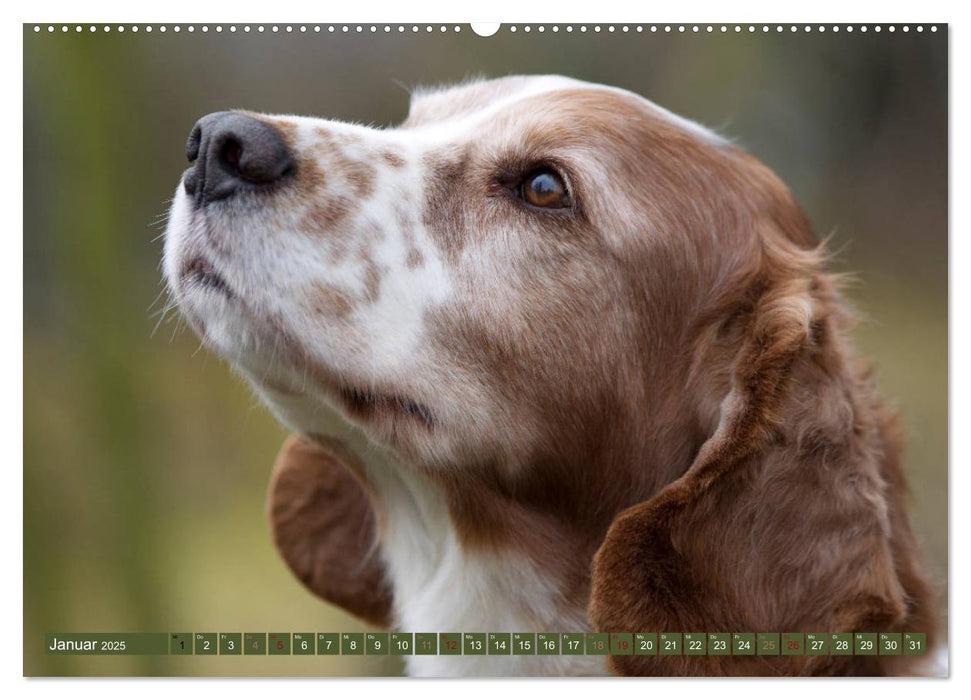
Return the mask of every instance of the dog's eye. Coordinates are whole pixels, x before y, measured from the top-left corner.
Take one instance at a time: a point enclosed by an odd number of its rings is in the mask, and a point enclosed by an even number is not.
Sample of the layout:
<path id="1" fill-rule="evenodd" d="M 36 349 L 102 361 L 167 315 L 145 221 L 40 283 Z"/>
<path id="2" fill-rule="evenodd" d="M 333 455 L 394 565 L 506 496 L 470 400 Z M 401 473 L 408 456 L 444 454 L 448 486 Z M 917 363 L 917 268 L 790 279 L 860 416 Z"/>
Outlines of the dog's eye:
<path id="1" fill-rule="evenodd" d="M 564 208 L 570 206 L 570 197 L 563 179 L 555 171 L 548 169 L 541 169 L 530 174 L 523 180 L 521 195 L 526 202 L 536 207 L 549 208 Z"/>

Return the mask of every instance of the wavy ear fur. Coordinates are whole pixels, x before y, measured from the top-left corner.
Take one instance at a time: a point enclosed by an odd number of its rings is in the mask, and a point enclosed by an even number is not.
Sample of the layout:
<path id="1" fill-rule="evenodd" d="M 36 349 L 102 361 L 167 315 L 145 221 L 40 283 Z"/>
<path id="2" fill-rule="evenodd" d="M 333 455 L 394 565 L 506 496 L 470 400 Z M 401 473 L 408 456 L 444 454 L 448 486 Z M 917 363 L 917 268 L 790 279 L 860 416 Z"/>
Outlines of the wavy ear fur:
<path id="1" fill-rule="evenodd" d="M 764 252 L 762 269 L 751 281 L 749 299 L 703 342 L 698 372 L 728 378 L 728 384 L 710 390 L 722 397 L 719 421 L 685 473 L 649 500 L 625 510 L 614 520 L 594 560 L 590 618 L 597 630 L 613 632 L 767 632 L 914 631 L 935 633 L 929 588 L 919 572 L 916 549 L 903 508 L 904 481 L 896 461 L 900 449 L 891 417 L 884 411 L 864 371 L 853 364 L 843 336 L 848 323 L 832 279 L 821 272 L 821 254 L 785 246 Z M 822 656 L 686 657 L 617 656 L 610 659 L 611 670 L 621 674 L 696 675 L 861 674 L 912 673 L 907 657 Z"/>
<path id="2" fill-rule="evenodd" d="M 269 489 L 267 510 L 277 548 L 295 575 L 315 594 L 373 625 L 387 627 L 391 625 L 392 591 L 385 578 L 385 571 L 376 537 L 376 522 L 370 498 L 355 474 L 364 473 L 358 460 L 336 440 L 293 434 L 285 443 L 276 461 Z"/>

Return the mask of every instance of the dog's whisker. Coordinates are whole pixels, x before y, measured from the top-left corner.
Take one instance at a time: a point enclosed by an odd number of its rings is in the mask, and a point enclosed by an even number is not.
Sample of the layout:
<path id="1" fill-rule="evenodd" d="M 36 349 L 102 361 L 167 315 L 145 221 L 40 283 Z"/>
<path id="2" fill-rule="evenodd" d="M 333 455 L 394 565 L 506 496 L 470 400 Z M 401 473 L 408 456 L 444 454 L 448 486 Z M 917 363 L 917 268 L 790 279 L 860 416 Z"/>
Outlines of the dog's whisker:
<path id="1" fill-rule="evenodd" d="M 154 337 L 159 328 L 166 319 L 170 311 L 171 311 L 177 307 L 177 303 L 173 300 L 170 299 L 168 303 L 156 314 L 158 318 L 149 336 L 150 339 Z"/>
<path id="2" fill-rule="evenodd" d="M 146 309 L 146 312 L 150 311 L 169 291 L 167 286 L 163 286 L 162 288 L 153 300 Z"/>

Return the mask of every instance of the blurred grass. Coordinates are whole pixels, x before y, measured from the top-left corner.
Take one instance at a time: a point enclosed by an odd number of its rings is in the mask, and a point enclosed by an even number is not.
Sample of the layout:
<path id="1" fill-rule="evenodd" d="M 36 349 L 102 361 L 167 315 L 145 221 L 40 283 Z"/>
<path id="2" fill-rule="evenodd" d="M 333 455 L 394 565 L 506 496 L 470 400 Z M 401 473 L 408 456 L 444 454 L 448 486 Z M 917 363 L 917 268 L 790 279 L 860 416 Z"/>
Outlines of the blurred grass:
<path id="1" fill-rule="evenodd" d="M 349 631 L 363 629 L 351 617 L 315 599 L 296 582 L 274 551 L 262 509 L 269 469 L 285 433 L 225 366 L 167 323 L 154 335 L 151 306 L 159 291 L 160 230 L 152 227 L 184 168 L 183 143 L 196 117 L 230 107 L 321 115 L 378 124 L 394 123 L 407 113 L 407 94 L 394 82 L 435 84 L 476 75 L 555 72 L 626 87 L 735 137 L 781 174 L 840 253 L 837 266 L 861 279 L 849 292 L 866 317 L 856 337 L 859 349 L 874 360 L 883 392 L 899 409 L 910 435 L 906 463 L 914 494 L 914 520 L 932 574 L 943 582 L 947 572 L 947 187 L 946 36 L 771 36 L 499 35 L 487 40 L 465 34 L 382 36 L 300 35 L 37 35 L 25 27 L 24 430 L 24 672 L 28 675 L 268 675 L 388 674 L 401 671 L 396 660 L 361 657 L 48 657 L 39 651 L 45 631 Z"/>
<path id="2" fill-rule="evenodd" d="M 146 364 L 127 391 L 142 390 L 139 401 L 126 402 L 124 394 L 106 396 L 73 378 L 86 372 L 71 359 L 49 352 L 53 343 L 28 344 L 24 354 L 51 371 L 31 375 L 25 409 L 31 420 L 26 442 L 25 517 L 25 650 L 40 650 L 44 631 L 364 631 L 358 621 L 312 597 L 292 576 L 274 550 L 264 514 L 264 498 L 269 469 L 285 434 L 255 402 L 248 390 L 214 359 L 193 352 L 198 344 L 184 334 L 172 344 L 163 343 L 141 356 Z M 25 674 L 164 674 L 267 675 L 281 670 L 294 675 L 385 675 L 399 668 L 394 660 L 351 657 L 246 658 L 246 662 L 218 657 L 50 657 L 26 653 Z M 101 400 L 114 399 L 129 412 L 137 442 L 130 452 L 115 453 L 98 434 L 110 426 L 104 413 L 90 409 L 90 397 L 99 393 Z"/>

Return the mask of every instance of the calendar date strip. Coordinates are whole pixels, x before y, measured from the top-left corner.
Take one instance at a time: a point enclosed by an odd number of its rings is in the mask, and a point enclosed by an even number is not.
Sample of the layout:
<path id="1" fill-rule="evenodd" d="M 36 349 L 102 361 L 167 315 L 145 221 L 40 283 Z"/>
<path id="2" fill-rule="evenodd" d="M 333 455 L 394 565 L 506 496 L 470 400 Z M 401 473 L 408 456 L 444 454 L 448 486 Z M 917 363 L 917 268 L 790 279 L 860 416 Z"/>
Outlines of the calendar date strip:
<path id="1" fill-rule="evenodd" d="M 473 656 L 578 655 L 735 656 L 852 656 L 856 655 L 917 656 L 926 655 L 926 634 L 917 632 L 770 633 L 742 632 L 625 633 L 434 633 L 376 632 L 346 633 L 331 632 L 283 633 L 252 632 L 246 633 L 186 632 L 182 633 L 50 633 L 45 635 L 45 652 L 50 655 L 137 655 L 252 656 L 341 655 L 345 656 L 464 655 Z"/>

